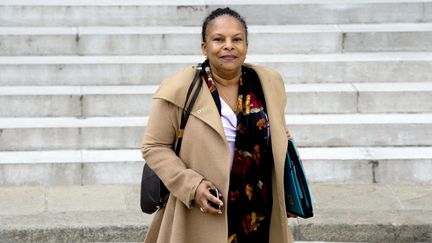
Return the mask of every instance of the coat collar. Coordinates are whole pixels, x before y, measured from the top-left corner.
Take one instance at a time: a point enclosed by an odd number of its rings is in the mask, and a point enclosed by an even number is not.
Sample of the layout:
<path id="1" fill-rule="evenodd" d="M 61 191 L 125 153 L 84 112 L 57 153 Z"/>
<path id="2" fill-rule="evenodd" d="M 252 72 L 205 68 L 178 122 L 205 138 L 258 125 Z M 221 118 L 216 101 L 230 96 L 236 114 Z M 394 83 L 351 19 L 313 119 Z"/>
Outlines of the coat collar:
<path id="1" fill-rule="evenodd" d="M 164 81 L 156 92 L 153 98 L 158 98 L 166 100 L 183 110 L 187 91 L 196 71 L 195 67 L 190 67 Z M 225 134 L 219 113 L 210 92 L 204 82 L 203 84 L 200 93 L 192 110 L 191 115 L 201 120 L 212 128 L 225 140 Z M 283 110 L 284 105 L 280 98 L 274 95 L 275 88 L 280 88 L 274 86 L 273 79 L 278 77 L 269 72 L 267 68 L 253 65 L 246 65 L 249 67 L 254 69 L 257 73 L 261 83 L 268 109 L 268 113 L 270 121 L 274 120 L 285 114 L 279 114 L 279 110 Z"/>
<path id="2" fill-rule="evenodd" d="M 203 83 L 201 90 L 194 107 L 193 108 L 191 114 L 204 122 L 214 129 L 224 140 L 225 138 L 225 134 L 220 115 L 216 105 L 211 94 L 204 81 L 202 81 Z"/>
<path id="3" fill-rule="evenodd" d="M 189 67 L 164 81 L 154 95 L 154 99 L 163 99 L 184 110 L 184 105 L 186 97 L 187 91 L 191 83 L 196 71 L 196 67 Z M 204 82 L 195 104 L 191 111 L 191 115 L 201 120 L 215 130 L 219 134 L 221 138 L 225 139 L 225 136 L 219 113 L 211 95 L 211 94 Z"/>

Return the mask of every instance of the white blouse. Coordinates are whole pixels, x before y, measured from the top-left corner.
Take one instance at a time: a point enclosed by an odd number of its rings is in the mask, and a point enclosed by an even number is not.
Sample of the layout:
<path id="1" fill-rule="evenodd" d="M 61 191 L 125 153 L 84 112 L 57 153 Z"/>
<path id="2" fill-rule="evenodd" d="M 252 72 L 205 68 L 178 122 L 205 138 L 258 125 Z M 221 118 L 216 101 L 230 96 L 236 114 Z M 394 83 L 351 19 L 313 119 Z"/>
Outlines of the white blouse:
<path id="1" fill-rule="evenodd" d="M 225 136 L 227 140 L 230 152 L 231 164 L 231 169 L 233 163 L 234 153 L 236 134 L 237 118 L 234 112 L 224 100 L 220 97 L 221 105 L 221 119 L 224 130 Z"/>

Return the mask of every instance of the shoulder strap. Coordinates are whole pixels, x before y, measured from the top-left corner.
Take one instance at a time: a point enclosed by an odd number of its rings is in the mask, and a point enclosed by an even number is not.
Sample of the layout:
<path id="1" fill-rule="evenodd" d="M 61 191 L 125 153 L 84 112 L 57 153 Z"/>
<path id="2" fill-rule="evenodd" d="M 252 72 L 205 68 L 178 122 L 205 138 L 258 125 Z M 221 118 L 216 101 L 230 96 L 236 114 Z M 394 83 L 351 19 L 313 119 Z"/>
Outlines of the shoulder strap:
<path id="1" fill-rule="evenodd" d="M 175 153 L 178 155 L 180 151 L 184 130 L 194 104 L 196 100 L 201 89 L 202 83 L 200 80 L 200 75 L 202 68 L 200 63 L 199 63 L 196 68 L 197 70 L 190 86 L 188 90 L 184 106 L 184 109 L 182 113 L 180 125 L 175 144 Z M 190 100 L 189 102 L 189 99 L 191 94 L 194 89 L 195 88 L 195 90 Z"/>

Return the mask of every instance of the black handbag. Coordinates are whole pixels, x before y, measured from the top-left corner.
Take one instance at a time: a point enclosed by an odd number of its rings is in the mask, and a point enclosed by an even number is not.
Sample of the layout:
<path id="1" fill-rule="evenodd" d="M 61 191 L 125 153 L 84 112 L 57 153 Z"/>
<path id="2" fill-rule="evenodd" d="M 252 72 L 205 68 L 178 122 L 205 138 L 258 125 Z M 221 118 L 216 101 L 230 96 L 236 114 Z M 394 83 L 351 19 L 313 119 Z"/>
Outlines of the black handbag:
<path id="1" fill-rule="evenodd" d="M 311 197 L 310 192 L 306 178 L 304 172 L 301 159 L 300 158 L 294 142 L 293 140 L 288 140 L 284 172 L 284 179 L 285 201 L 286 208 L 287 212 L 291 213 L 303 218 L 308 218 L 313 216 L 313 209 Z"/>
<path id="2" fill-rule="evenodd" d="M 169 191 L 160 179 L 148 165 L 146 162 L 143 169 L 141 184 L 140 203 L 141 208 L 144 213 L 151 214 L 158 210 L 160 208 L 164 207 L 169 197 Z M 185 107 L 182 113 L 180 125 L 175 144 L 174 145 L 175 154 L 179 155 L 180 150 L 181 146 L 184 129 L 188 119 L 193 106 L 196 100 L 201 89 L 202 83 L 200 80 L 200 74 L 202 69 L 201 64 L 198 64 L 196 73 L 188 90 L 184 106 Z M 195 88 L 195 90 L 191 98 L 190 96 Z"/>

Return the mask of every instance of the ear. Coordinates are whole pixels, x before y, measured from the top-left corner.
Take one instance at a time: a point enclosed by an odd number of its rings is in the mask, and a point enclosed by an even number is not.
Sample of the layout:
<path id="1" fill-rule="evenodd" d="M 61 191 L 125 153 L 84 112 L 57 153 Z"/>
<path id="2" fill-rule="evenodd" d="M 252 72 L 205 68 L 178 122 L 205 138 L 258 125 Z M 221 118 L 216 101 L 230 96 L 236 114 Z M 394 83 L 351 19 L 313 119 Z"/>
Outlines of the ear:
<path id="1" fill-rule="evenodd" d="M 205 56 L 207 56 L 207 44 L 204 42 L 202 42 L 201 45 L 201 53 Z"/>

